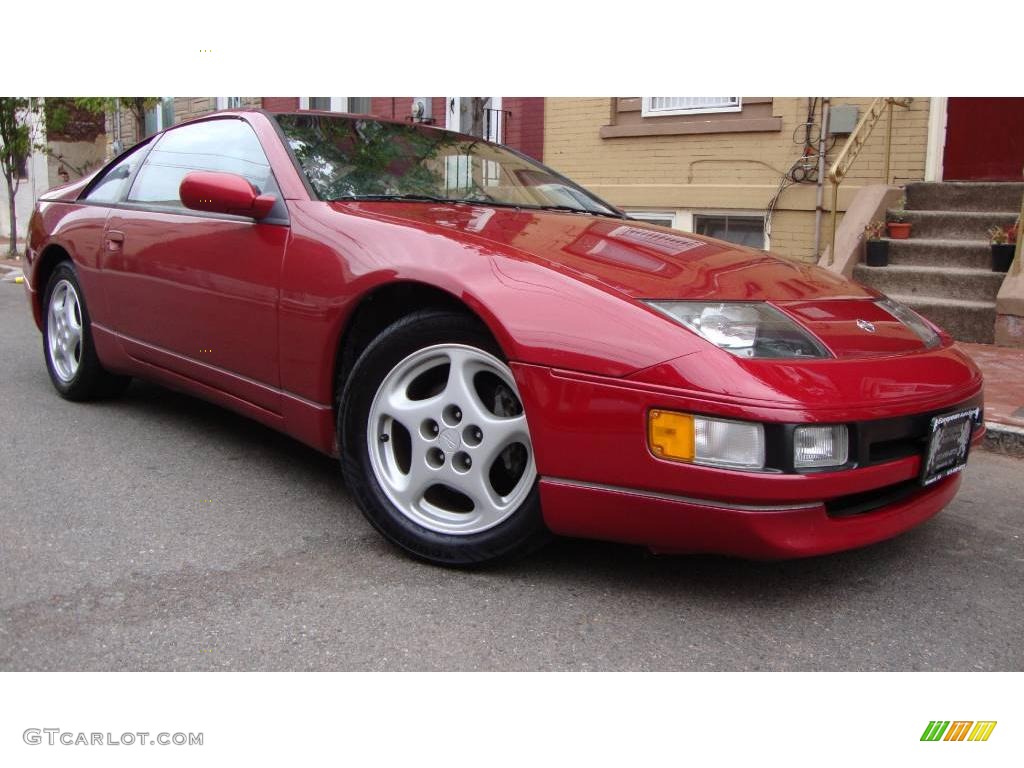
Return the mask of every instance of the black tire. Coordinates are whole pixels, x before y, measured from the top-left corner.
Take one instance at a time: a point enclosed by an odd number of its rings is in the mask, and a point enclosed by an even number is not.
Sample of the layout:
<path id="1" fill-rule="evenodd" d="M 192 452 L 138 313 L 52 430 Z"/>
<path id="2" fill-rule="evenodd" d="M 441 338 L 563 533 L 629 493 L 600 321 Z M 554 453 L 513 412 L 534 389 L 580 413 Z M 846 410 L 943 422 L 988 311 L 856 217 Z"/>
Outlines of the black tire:
<path id="1" fill-rule="evenodd" d="M 486 329 L 469 315 L 451 311 L 424 310 L 402 318 L 382 331 L 369 345 L 355 363 L 342 392 L 337 425 L 342 469 L 346 483 L 369 522 L 391 542 L 415 557 L 438 565 L 464 567 L 495 563 L 526 555 L 544 544 L 552 537 L 542 520 L 538 483 L 534 481 L 528 494 L 508 517 L 492 528 L 475 533 L 453 534 L 437 532 L 419 524 L 392 503 L 382 488 L 371 466 L 366 432 L 373 401 L 384 380 L 399 363 L 418 351 L 439 344 L 457 344 L 473 347 L 504 361 L 500 349 Z"/>
<path id="2" fill-rule="evenodd" d="M 131 381 L 131 377 L 112 374 L 104 369 L 97 356 L 92 334 L 90 318 L 84 295 L 78 280 L 74 265 L 69 261 L 62 261 L 54 270 L 44 291 L 42 305 L 42 334 L 44 357 L 51 382 L 61 397 L 73 401 L 82 401 L 112 397 L 122 393 Z M 77 354 L 78 364 L 72 376 L 68 379 L 58 373 L 58 366 L 52 355 L 49 334 L 51 301 L 56 288 L 65 282 L 72 286 L 78 306 L 77 318 L 81 328 L 80 347 Z"/>

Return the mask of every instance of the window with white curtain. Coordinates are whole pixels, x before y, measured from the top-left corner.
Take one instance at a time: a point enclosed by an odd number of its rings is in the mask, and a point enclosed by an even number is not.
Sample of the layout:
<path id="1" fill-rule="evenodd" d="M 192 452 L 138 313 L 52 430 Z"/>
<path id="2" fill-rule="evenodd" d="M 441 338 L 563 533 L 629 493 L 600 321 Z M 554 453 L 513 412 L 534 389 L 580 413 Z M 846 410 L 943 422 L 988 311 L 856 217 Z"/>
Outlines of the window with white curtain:
<path id="1" fill-rule="evenodd" d="M 646 117 L 718 112 L 733 112 L 742 110 L 741 97 L 642 97 L 642 116 Z"/>

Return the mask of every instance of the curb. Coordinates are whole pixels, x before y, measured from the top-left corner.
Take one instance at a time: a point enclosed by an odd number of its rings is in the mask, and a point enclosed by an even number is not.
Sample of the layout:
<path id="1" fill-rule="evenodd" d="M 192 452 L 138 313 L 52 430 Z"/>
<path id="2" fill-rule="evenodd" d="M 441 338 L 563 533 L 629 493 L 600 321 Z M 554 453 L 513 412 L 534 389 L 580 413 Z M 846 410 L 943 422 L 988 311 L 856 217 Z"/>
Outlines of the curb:
<path id="1" fill-rule="evenodd" d="M 987 431 L 981 449 L 1010 456 L 1024 458 L 1024 428 L 991 422 L 986 422 Z"/>

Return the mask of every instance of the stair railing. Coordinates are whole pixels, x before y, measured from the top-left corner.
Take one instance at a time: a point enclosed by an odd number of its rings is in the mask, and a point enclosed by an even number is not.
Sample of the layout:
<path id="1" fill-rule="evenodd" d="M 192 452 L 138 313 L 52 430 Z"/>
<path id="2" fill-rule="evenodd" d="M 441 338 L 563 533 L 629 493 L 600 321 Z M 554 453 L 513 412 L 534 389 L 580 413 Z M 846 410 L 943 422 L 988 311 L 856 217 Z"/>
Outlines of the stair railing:
<path id="1" fill-rule="evenodd" d="M 831 245 L 828 264 L 833 264 L 834 260 L 837 223 L 839 187 L 857 158 L 877 124 L 883 117 L 887 117 L 883 175 L 886 185 L 891 183 L 890 175 L 893 111 L 894 106 L 908 109 L 913 99 L 893 97 L 879 97 L 874 99 L 871 105 L 861 118 L 829 170 L 828 177 L 832 186 L 831 217 Z"/>
<path id="2" fill-rule="evenodd" d="M 1016 245 L 1014 257 L 1009 273 L 1015 276 L 1020 274 L 1022 270 L 1022 259 L 1024 259 L 1024 248 L 1021 247 L 1024 245 L 1024 238 L 1021 234 L 1021 226 L 1024 225 L 1024 200 L 1022 200 L 1021 212 L 1018 217 L 1017 222 L 1018 226 L 1017 230 Z"/>

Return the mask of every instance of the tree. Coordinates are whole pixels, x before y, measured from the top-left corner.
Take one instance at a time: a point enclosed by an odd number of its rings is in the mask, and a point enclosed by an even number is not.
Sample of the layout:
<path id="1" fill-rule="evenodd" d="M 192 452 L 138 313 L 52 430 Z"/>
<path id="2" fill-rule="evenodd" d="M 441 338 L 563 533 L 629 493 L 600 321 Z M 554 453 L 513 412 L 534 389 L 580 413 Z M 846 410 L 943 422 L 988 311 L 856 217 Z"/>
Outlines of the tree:
<path id="1" fill-rule="evenodd" d="M 137 140 L 141 140 L 145 135 L 145 118 L 148 111 L 161 103 L 160 97 L 85 97 L 75 99 L 74 102 L 77 107 L 99 114 L 103 113 L 114 114 L 119 109 L 127 111 L 131 114 L 135 122 L 135 134 Z"/>
<path id="2" fill-rule="evenodd" d="M 26 97 L 0 97 L 0 172 L 3 176 L 7 187 L 10 218 L 10 238 L 8 252 L 12 257 L 17 256 L 17 244 L 16 194 L 22 179 L 22 173 L 30 156 L 35 152 L 45 148 L 38 138 L 39 134 L 38 129 L 43 117 L 42 100 Z"/>

